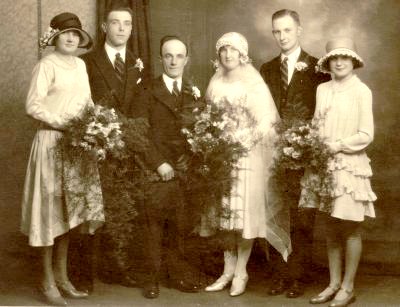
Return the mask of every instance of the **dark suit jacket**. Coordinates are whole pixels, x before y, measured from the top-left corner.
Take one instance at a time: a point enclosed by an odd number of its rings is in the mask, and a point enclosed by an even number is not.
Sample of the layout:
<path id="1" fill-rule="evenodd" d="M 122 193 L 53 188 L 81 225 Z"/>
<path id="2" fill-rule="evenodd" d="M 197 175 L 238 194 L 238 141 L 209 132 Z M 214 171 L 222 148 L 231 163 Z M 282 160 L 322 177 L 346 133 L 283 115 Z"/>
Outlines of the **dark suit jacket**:
<path id="1" fill-rule="evenodd" d="M 311 56 L 302 50 L 298 59 L 298 62 L 305 62 L 308 66 L 307 70 L 299 71 L 295 70 L 287 90 L 287 95 L 285 95 L 281 87 L 280 69 L 281 61 L 280 55 L 268 62 L 263 64 L 260 69 L 260 72 L 263 78 L 270 90 L 280 115 L 281 119 L 311 119 L 314 113 L 316 97 L 316 89 L 319 84 L 330 80 L 329 75 L 315 72 L 315 67 L 317 63 L 317 59 Z"/>
<path id="2" fill-rule="evenodd" d="M 126 69 L 125 82 L 120 82 L 117 77 L 114 68 L 107 55 L 104 45 L 94 50 L 81 56 L 81 58 L 85 61 L 89 79 L 93 101 L 96 103 L 103 99 L 107 100 L 107 106 L 114 108 L 129 117 L 140 117 L 141 105 L 145 102 L 146 98 L 145 94 L 142 74 L 136 66 L 136 57 L 127 49 L 125 63 Z"/>
<path id="3" fill-rule="evenodd" d="M 149 154 L 147 160 L 151 169 L 157 169 L 162 163 L 167 162 L 173 167 L 181 155 L 188 153 L 189 148 L 186 140 L 181 131 L 184 126 L 183 119 L 186 115 L 192 114 L 193 109 L 202 103 L 196 101 L 192 95 L 189 85 L 184 78 L 182 85 L 182 93 L 178 100 L 170 93 L 161 76 L 153 80 L 152 86 L 149 95 L 150 99 L 146 109 L 147 115 L 151 129 L 151 137 L 154 143 L 154 147 Z"/>

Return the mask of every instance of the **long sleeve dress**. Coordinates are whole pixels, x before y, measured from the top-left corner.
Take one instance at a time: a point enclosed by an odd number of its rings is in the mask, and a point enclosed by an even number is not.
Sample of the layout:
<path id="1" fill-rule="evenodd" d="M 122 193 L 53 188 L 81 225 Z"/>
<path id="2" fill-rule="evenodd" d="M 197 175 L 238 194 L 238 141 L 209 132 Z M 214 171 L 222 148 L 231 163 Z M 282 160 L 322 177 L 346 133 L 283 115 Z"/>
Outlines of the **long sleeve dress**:
<path id="1" fill-rule="evenodd" d="M 320 134 L 328 142 L 338 149 L 334 159 L 329 165 L 329 169 L 333 172 L 334 180 L 334 191 L 331 216 L 339 219 L 355 221 L 364 221 L 364 216 L 375 217 L 373 202 L 377 198 L 371 188 L 370 179 L 372 172 L 369 159 L 366 154 L 365 149 L 372 142 L 374 135 L 374 129 L 372 107 L 372 95 L 371 90 L 354 75 L 343 83 L 339 83 L 334 80 L 321 84 L 317 89 L 317 102 L 315 114 L 315 118 L 323 118 Z M 305 190 L 302 190 L 302 196 L 300 200 L 300 207 L 318 207 L 317 203 L 306 201 Z"/>
<path id="2" fill-rule="evenodd" d="M 80 209 L 72 213 L 68 211 L 67 205 L 68 199 L 65 194 L 65 185 L 69 178 L 65 178 L 66 172 L 74 171 L 72 167 L 67 171 L 60 155 L 56 148 L 58 140 L 62 135 L 62 130 L 68 119 L 78 115 L 87 103 L 91 103 L 89 82 L 84 62 L 77 57 L 74 64 L 69 64 L 62 60 L 55 52 L 43 58 L 35 67 L 26 101 L 26 113 L 40 122 L 32 144 L 26 175 L 22 203 L 21 231 L 29 237 L 29 245 L 34 246 L 49 246 L 54 244 L 54 238 L 87 221 L 93 221 L 92 232 L 104 222 L 104 217 L 102 203 L 102 197 L 97 169 L 94 170 L 94 184 L 90 192 L 85 196 Z M 82 207 L 94 209 L 87 213 Z"/>
<path id="3" fill-rule="evenodd" d="M 229 217 L 221 218 L 221 229 L 241 232 L 243 238 L 250 239 L 259 237 L 264 238 L 280 252 L 285 260 L 290 252 L 290 239 L 288 229 L 284 230 L 282 226 L 285 222 L 281 211 L 282 205 L 277 198 L 273 197 L 270 180 L 271 175 L 270 170 L 273 160 L 273 154 L 274 124 L 280 119 L 270 91 L 257 71 L 249 64 L 242 72 L 241 79 L 230 83 L 225 81 L 217 72 L 210 82 L 207 90 L 206 99 L 217 103 L 225 98 L 232 103 L 243 103 L 248 109 L 256 121 L 253 133 L 261 137 L 260 141 L 249 151 L 247 155 L 238 160 L 238 169 L 231 175 L 235 178 L 230 196 L 222 199 L 223 204 L 230 212 Z"/>

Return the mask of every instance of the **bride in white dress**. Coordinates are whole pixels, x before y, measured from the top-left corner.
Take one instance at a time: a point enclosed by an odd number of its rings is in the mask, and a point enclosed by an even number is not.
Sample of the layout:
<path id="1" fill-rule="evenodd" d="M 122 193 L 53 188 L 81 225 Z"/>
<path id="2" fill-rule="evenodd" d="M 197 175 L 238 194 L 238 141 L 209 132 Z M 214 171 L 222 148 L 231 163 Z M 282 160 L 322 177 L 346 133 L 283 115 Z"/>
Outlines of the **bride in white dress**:
<path id="1" fill-rule="evenodd" d="M 231 282 L 230 296 L 236 296 L 244 293 L 248 279 L 246 267 L 252 249 L 254 238 L 264 238 L 280 252 L 285 259 L 290 252 L 290 236 L 278 220 L 277 215 L 282 216 L 280 202 L 273 195 L 270 181 L 270 167 L 273 159 L 272 154 L 274 131 L 273 125 L 280 119 L 272 97 L 268 88 L 260 75 L 250 62 L 248 55 L 248 43 L 244 36 L 234 31 L 223 35 L 218 41 L 216 45 L 218 57 L 218 69 L 210 81 L 206 95 L 206 99 L 215 103 L 226 99 L 232 103 L 244 103 L 256 121 L 253 133 L 261 136 L 260 141 L 251 149 L 247 155 L 239 160 L 238 169 L 233 175 L 235 178 L 230 197 L 222 199 L 223 205 L 229 209 L 230 217 L 221 219 L 220 229 L 236 232 L 236 249 L 224 251 L 224 271 L 218 280 L 204 290 L 208 291 L 218 291 L 223 289 Z"/>

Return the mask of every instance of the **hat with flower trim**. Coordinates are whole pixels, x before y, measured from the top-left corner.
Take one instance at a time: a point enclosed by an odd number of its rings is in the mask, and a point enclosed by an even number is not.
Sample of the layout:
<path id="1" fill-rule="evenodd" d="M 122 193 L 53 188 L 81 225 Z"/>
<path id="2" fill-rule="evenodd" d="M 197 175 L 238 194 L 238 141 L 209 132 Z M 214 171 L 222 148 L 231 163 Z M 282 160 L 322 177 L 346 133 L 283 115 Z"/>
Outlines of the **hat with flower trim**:
<path id="1" fill-rule="evenodd" d="M 78 31 L 80 38 L 80 42 L 78 47 L 83 48 L 90 48 L 92 45 L 92 40 L 90 36 L 87 32 L 82 29 L 82 25 L 79 19 L 74 13 L 64 12 L 52 18 L 50 25 L 48 29 L 40 39 L 39 45 L 43 50 L 47 46 L 54 46 L 55 44 L 54 39 L 62 33 L 69 31 Z"/>
<path id="2" fill-rule="evenodd" d="M 327 73 L 330 73 L 329 66 L 329 59 L 334 56 L 345 56 L 350 57 L 354 59 L 354 69 L 359 68 L 364 66 L 364 61 L 357 53 L 356 45 L 352 39 L 343 37 L 341 38 L 336 38 L 331 40 L 327 42 L 326 47 L 326 54 L 321 58 L 319 60 L 317 64 L 320 71 Z"/>

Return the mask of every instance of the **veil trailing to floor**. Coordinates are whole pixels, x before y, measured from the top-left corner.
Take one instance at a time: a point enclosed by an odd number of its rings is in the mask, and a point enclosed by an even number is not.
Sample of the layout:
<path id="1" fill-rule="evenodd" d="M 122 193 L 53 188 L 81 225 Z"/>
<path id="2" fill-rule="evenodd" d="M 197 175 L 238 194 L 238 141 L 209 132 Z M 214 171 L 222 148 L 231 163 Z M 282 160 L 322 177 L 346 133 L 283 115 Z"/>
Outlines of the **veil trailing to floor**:
<path id="1" fill-rule="evenodd" d="M 244 169 L 249 166 L 250 172 L 256 168 L 258 173 L 262 167 L 264 180 L 249 181 L 245 178 L 239 178 L 237 185 L 245 185 L 249 183 L 257 185 L 257 191 L 264 190 L 264 199 L 260 196 L 255 197 L 252 195 L 253 187 L 246 187 L 239 191 L 247 191 L 238 197 L 246 198 L 252 208 L 251 202 L 264 203 L 263 208 L 250 209 L 249 213 L 244 213 L 240 218 L 246 220 L 235 229 L 233 218 L 221 219 L 219 227 L 225 230 L 233 230 L 242 227 L 242 237 L 247 238 L 258 237 L 265 238 L 282 256 L 286 260 L 291 251 L 289 209 L 284 202 L 281 191 L 273 175 L 272 169 L 274 158 L 274 143 L 276 138 L 275 125 L 280 119 L 273 99 L 269 90 L 261 76 L 251 63 L 248 61 L 241 64 L 240 69 L 233 79 L 225 80 L 224 66 L 220 65 L 210 81 L 206 95 L 206 100 L 214 102 L 223 99 L 245 101 L 246 106 L 254 117 L 257 123 L 256 131 L 260 136 L 260 140 L 257 145 L 256 154 L 253 158 L 251 150 L 249 156 L 244 158 L 245 162 L 240 166 Z M 228 202 L 232 203 L 235 196 L 231 195 Z M 243 227 L 247 220 L 250 230 L 246 230 L 247 226 Z"/>

